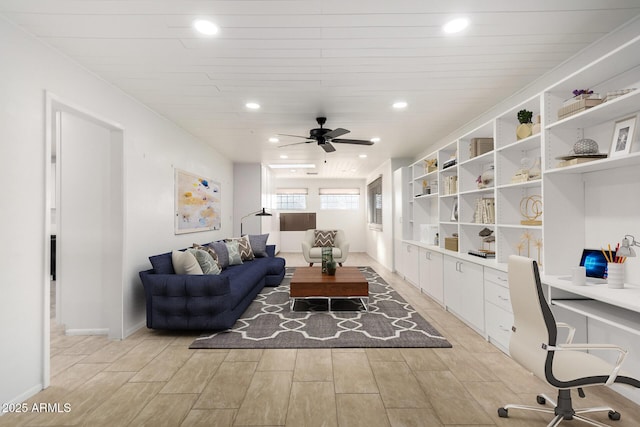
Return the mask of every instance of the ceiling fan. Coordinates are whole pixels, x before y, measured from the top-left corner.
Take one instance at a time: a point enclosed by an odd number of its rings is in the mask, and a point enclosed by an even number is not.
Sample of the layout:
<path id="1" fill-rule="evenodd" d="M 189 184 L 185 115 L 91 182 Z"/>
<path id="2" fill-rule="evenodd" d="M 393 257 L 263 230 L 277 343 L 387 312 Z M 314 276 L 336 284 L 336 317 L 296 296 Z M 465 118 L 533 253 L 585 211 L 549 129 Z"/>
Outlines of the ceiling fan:
<path id="1" fill-rule="evenodd" d="M 323 126 L 326 122 L 326 117 L 317 117 L 316 120 L 320 127 L 318 128 L 311 129 L 308 137 L 304 136 L 284 134 L 278 134 L 282 136 L 288 136 L 307 139 L 306 141 L 278 146 L 278 148 L 305 143 L 315 142 L 324 149 L 325 152 L 334 152 L 336 150 L 332 143 L 342 143 L 364 145 L 373 145 L 373 142 L 368 140 L 346 139 L 336 138 L 350 132 L 349 130 L 341 128 L 334 129 L 334 130 L 323 128 Z"/>

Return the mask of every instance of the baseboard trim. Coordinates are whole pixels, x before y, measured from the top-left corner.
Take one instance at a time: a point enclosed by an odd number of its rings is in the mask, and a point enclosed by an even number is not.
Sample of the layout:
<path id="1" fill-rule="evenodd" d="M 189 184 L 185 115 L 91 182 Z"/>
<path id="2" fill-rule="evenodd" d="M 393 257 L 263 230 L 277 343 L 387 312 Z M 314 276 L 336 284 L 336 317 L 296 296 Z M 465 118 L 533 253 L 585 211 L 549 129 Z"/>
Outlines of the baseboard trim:
<path id="1" fill-rule="evenodd" d="M 123 338 L 126 338 L 146 326 L 146 320 L 144 320 L 129 328 L 125 331 L 125 337 Z"/>
<path id="2" fill-rule="evenodd" d="M 21 403 L 32 397 L 44 389 L 42 383 L 38 383 L 24 392 L 20 394 L 6 403 L 8 405 Z M 0 417 L 6 413 L 4 411 L 0 411 Z"/>
<path id="3" fill-rule="evenodd" d="M 66 329 L 65 331 L 65 335 L 69 336 L 88 335 L 108 335 L 109 331 L 110 330 L 106 328 L 103 328 L 99 329 Z"/>

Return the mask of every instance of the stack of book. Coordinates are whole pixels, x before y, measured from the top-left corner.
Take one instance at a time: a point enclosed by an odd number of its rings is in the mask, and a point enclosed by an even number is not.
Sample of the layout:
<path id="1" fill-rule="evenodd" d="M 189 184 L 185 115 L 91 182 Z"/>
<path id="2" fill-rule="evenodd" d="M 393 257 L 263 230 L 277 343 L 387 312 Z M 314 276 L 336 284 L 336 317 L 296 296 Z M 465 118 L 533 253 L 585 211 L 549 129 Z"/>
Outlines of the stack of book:
<path id="1" fill-rule="evenodd" d="M 468 254 L 479 257 L 483 258 L 487 258 L 490 259 L 495 258 L 495 251 L 483 250 L 484 249 L 477 250 L 473 250 L 473 249 L 468 251 Z"/>
<path id="2" fill-rule="evenodd" d="M 469 146 L 469 158 L 473 158 L 480 155 L 484 154 L 494 149 L 494 142 L 493 138 L 471 138 Z"/>
<path id="3" fill-rule="evenodd" d="M 458 183 L 458 177 L 454 175 L 451 176 L 443 177 L 442 176 L 443 188 L 443 195 L 448 195 L 457 193 L 458 189 L 457 185 Z"/>
<path id="4" fill-rule="evenodd" d="M 474 219 L 475 223 L 484 224 L 495 224 L 495 199 L 487 197 L 485 198 L 480 198 L 476 199 Z"/>
<path id="5" fill-rule="evenodd" d="M 453 158 L 444 162 L 442 168 L 443 170 L 452 166 L 456 165 L 457 161 L 457 158 Z"/>

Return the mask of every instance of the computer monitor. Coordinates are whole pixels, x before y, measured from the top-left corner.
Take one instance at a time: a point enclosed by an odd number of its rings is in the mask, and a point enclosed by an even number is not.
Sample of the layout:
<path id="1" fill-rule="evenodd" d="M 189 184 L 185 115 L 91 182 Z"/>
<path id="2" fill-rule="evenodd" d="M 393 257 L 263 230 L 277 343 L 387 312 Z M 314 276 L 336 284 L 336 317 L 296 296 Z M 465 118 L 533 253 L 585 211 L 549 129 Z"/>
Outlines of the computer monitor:
<path id="1" fill-rule="evenodd" d="M 583 249 L 583 251 L 580 262 L 580 266 L 584 266 L 586 270 L 586 277 L 605 279 L 607 276 L 607 261 L 601 249 Z M 615 258 L 615 251 L 612 251 L 612 254 Z"/>

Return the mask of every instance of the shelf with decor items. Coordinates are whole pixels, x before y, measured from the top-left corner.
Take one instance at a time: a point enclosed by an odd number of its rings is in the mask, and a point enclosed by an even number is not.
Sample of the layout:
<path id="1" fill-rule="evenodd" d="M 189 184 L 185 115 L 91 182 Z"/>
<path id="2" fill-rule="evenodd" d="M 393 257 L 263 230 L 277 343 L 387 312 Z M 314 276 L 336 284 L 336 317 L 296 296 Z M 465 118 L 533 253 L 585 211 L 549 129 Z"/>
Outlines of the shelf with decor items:
<path id="1" fill-rule="evenodd" d="M 511 317 L 505 272 L 510 254 L 528 256 L 538 261 L 544 281 L 554 277 L 554 298 L 565 298 L 572 281 L 561 281 L 560 277 L 570 277 L 572 267 L 577 266 L 583 249 L 617 244 L 627 233 L 640 240 L 640 228 L 638 224 L 640 176 L 637 172 L 640 161 L 640 35 L 594 60 L 533 96 L 505 109 L 490 121 L 448 143 L 429 156 L 438 158 L 439 195 L 414 199 L 414 211 L 424 209 L 416 203 L 430 204 L 439 234 L 439 244 L 429 249 L 443 254 L 444 305 L 503 350 L 507 350 Z M 571 291 L 581 299 L 555 301 L 554 312 L 561 320 L 581 315 L 589 339 L 605 338 L 602 342 L 635 341 L 638 327 L 632 333 L 623 326 L 631 315 L 636 323 L 639 310 L 620 316 L 620 310 L 628 300 L 624 294 L 634 295 L 640 283 L 640 257 L 628 259 L 625 265 L 625 288 L 612 290 L 607 288 L 583 286 Z M 597 141 L 598 153 L 609 154 L 618 122 L 635 116 L 635 133 L 629 152 L 579 163 L 559 165 L 576 147 L 576 142 L 586 139 Z M 484 283 L 473 288 L 479 300 L 484 301 L 483 314 L 479 307 L 466 307 L 461 299 L 463 292 L 459 269 L 468 274 L 469 283 Z M 495 203 L 494 223 L 476 223 L 477 199 L 492 197 Z M 472 156 L 471 138 L 493 137 L 494 149 Z M 494 182 L 486 188 L 478 189 L 476 179 L 492 161 L 494 166 Z M 583 103 L 572 94 L 574 90 L 592 91 L 607 101 Z M 640 376 L 640 354 L 632 347 L 626 365 Z M 522 109 L 521 119 L 531 115 L 531 135 L 518 131 Z M 443 178 L 458 176 L 455 191 L 443 191 Z M 475 257 L 466 252 L 478 249 L 495 252 L 495 259 Z M 586 107 L 559 118 L 558 111 L 567 112 L 578 101 Z M 443 169 L 443 164 L 454 156 L 457 160 L 453 166 Z M 417 180 L 424 179 L 424 166 L 422 172 L 413 176 Z M 503 277 L 500 282 L 489 280 L 490 275 Z M 593 145 L 583 140 L 578 149 Z M 621 298 L 614 303 L 607 301 L 613 295 Z M 531 200 L 529 207 L 522 207 L 523 200 Z M 469 262 L 484 268 L 466 267 Z M 640 393 L 632 399 L 640 403 Z M 579 94 L 584 99 L 594 94 Z M 494 238 L 485 241 L 486 234 Z"/>

